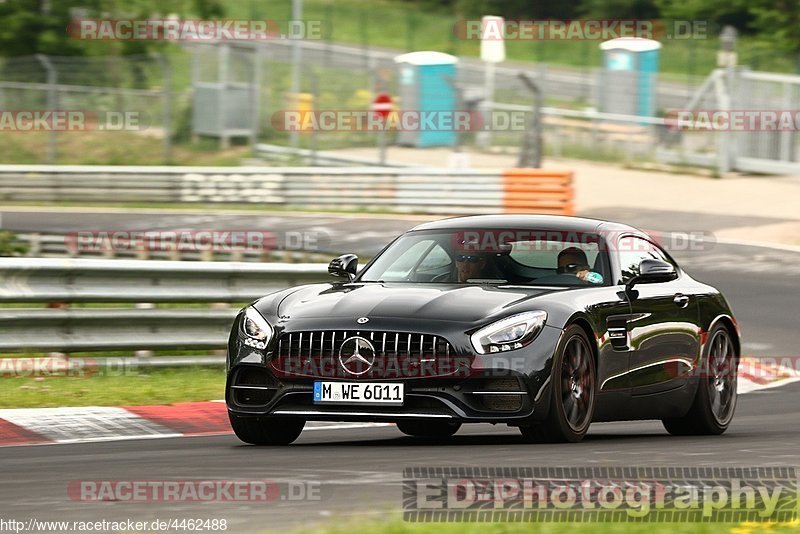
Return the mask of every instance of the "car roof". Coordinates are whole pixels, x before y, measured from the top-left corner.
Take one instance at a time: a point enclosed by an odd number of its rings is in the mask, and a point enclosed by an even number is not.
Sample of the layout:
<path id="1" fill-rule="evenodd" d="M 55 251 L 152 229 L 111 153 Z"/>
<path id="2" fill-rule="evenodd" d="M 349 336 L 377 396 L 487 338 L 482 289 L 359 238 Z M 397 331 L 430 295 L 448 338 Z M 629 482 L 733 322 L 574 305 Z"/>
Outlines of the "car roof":
<path id="1" fill-rule="evenodd" d="M 638 229 L 624 224 L 596 219 L 569 216 L 514 214 L 500 214 L 496 215 L 485 215 L 454 217 L 428 222 L 416 226 L 409 231 L 434 230 L 453 230 L 469 228 L 476 228 L 487 230 L 530 229 L 544 231 L 594 232 L 602 230 L 608 232 L 629 232 L 637 234 L 643 234 Z"/>

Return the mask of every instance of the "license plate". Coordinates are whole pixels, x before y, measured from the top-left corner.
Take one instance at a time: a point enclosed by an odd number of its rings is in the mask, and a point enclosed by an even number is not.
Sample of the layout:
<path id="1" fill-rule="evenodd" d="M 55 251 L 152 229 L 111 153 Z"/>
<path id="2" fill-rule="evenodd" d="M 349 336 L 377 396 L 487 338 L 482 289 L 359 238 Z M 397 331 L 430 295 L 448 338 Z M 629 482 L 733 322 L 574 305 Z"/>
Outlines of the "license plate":
<path id="1" fill-rule="evenodd" d="M 400 383 L 349 382 L 335 382 L 315 381 L 314 386 L 314 403 L 321 404 L 370 404 L 393 405 L 402 405 L 404 397 L 404 384 Z"/>

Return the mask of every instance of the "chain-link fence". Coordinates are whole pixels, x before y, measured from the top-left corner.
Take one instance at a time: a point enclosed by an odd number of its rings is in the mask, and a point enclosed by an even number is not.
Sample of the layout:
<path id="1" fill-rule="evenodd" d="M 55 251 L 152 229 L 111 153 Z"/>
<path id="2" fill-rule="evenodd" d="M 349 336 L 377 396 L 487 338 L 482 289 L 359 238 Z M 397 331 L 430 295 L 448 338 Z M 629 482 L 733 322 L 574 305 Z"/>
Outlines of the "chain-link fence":
<path id="1" fill-rule="evenodd" d="M 601 108 L 600 97 L 603 75 L 600 67 L 582 71 L 531 63 L 512 64 L 495 68 L 494 110 L 524 116 L 517 124 L 530 125 L 534 107 L 534 94 L 519 76 L 522 72 L 541 89 L 545 107 L 542 121 L 545 155 L 617 161 L 653 160 L 655 141 L 661 134 L 657 121 L 641 122 L 636 116 L 592 119 L 591 115 Z M 306 104 L 313 110 L 369 110 L 371 101 L 378 92 L 387 92 L 394 96 L 396 109 L 405 107 L 398 99 L 401 69 L 395 62 L 396 53 L 383 50 L 371 50 L 322 42 L 304 42 L 302 46 L 302 71 L 300 92 L 307 97 Z M 291 92 L 291 43 L 276 40 L 265 45 L 265 76 L 262 96 L 263 124 L 269 124 L 273 115 L 280 110 L 301 108 L 288 97 Z M 484 64 L 478 60 L 459 58 L 454 83 L 458 91 L 457 109 L 470 112 L 480 110 L 485 94 Z M 309 131 L 300 134 L 296 147 L 304 149 L 331 150 L 341 148 L 378 146 L 376 132 L 354 131 Z M 685 103 L 702 80 L 697 78 L 691 86 L 681 83 L 656 84 L 656 105 L 659 109 L 678 108 Z M 524 144 L 525 128 L 497 128 L 491 134 L 491 146 L 501 150 L 516 151 Z M 289 134 L 269 128 L 262 132 L 262 139 L 271 144 L 288 144 Z M 635 85 L 618 84 L 613 98 L 622 101 L 637 99 Z M 463 146 L 484 148 L 477 132 L 470 131 L 458 137 Z M 389 132 L 389 143 L 396 141 L 397 132 Z"/>
<path id="2" fill-rule="evenodd" d="M 399 109 L 401 68 L 395 62 L 397 51 L 336 44 L 329 40 L 274 40 L 257 43 L 186 44 L 165 49 L 164 55 L 96 57 L 30 56 L 0 60 L 0 108 L 5 114 L 35 110 L 74 110 L 86 112 L 93 122 L 80 129 L 57 128 L 13 133 L 3 124 L 0 160 L 18 163 L 171 163 L 173 147 L 190 146 L 192 141 L 208 137 L 212 142 L 199 145 L 204 153 L 235 143 L 245 146 L 258 142 L 321 151 L 355 147 L 374 147 L 377 160 L 379 137 L 374 130 L 308 128 L 295 135 L 275 125 L 282 111 L 368 111 L 377 92 L 392 94 Z M 544 155 L 615 161 L 656 161 L 659 146 L 693 143 L 713 158 L 718 138 L 701 133 L 678 136 L 662 123 L 666 109 L 684 109 L 694 94 L 699 94 L 704 77 L 675 81 L 661 75 L 654 82 L 655 118 L 632 117 L 608 108 L 604 102 L 624 102 L 637 98 L 635 83 L 610 84 L 599 67 L 573 69 L 538 63 L 505 62 L 495 70 L 493 109 L 524 114 L 524 124 L 541 124 Z M 459 97 L 456 105 L 459 110 L 479 110 L 484 94 L 484 64 L 479 60 L 461 57 L 452 83 Z M 782 92 L 770 92 L 753 82 L 749 93 L 755 109 L 782 109 L 796 100 Z M 525 144 L 525 129 L 513 128 L 492 132 L 491 147 L 516 152 Z M 541 120 L 531 121 L 535 96 L 519 77 L 522 72 L 541 89 Z M 299 86 L 293 87 L 293 46 L 300 47 Z M 483 147 L 474 131 L 458 137 L 462 145 Z M 385 135 L 389 145 L 397 140 L 397 131 Z M 130 123 L 124 114 L 134 112 L 136 120 Z"/>
<path id="3" fill-rule="evenodd" d="M 220 143 L 204 144 L 203 150 L 229 146 L 230 142 L 287 145 L 316 151 L 356 147 L 377 147 L 378 134 L 356 128 L 325 130 L 307 128 L 293 139 L 289 132 L 275 125 L 285 110 L 366 112 L 378 91 L 392 94 L 398 108 L 399 71 L 394 52 L 308 41 L 301 42 L 302 51 L 298 91 L 292 89 L 291 41 L 274 41 L 258 44 L 199 44 L 176 49 L 163 56 L 87 57 L 57 57 L 35 56 L 7 59 L 0 64 L 0 109 L 5 111 L 76 110 L 95 116 L 95 123 L 76 130 L 33 131 L 26 134 L 2 132 L 9 151 L 3 159 L 23 163 L 170 163 L 173 143 L 179 146 L 206 137 Z M 494 101 L 526 116 L 523 123 L 528 124 L 534 96 L 518 76 L 522 71 L 541 88 L 544 105 L 565 111 L 546 113 L 543 120 L 545 154 L 603 159 L 630 159 L 632 145 L 626 142 L 640 132 L 638 125 L 615 127 L 570 116 L 568 112 L 597 107 L 600 69 L 579 72 L 537 64 L 497 67 Z M 459 110 L 476 110 L 485 96 L 483 63 L 461 58 L 452 84 L 458 95 L 456 106 Z M 491 145 L 516 151 L 524 142 L 525 132 L 517 128 L 492 132 Z M 675 105 L 688 99 L 689 92 L 684 85 L 667 85 L 658 89 L 659 106 Z M 131 111 L 139 118 L 132 124 L 113 124 L 112 118 Z M 477 145 L 476 132 L 461 134 L 457 140 L 465 146 Z M 396 140 L 397 131 L 389 131 L 385 140 L 390 145 Z M 132 154 L 141 154 L 142 161 L 132 160 Z M 618 93 L 620 100 L 633 97 Z"/>
<path id="4" fill-rule="evenodd" d="M 83 153 L 85 163 L 93 163 L 94 151 L 103 147 L 116 145 L 121 148 L 138 144 L 142 152 L 151 154 L 153 163 L 170 160 L 171 133 L 174 129 L 170 63 L 162 56 L 59 57 L 36 55 L 0 60 L 0 108 L 3 112 L 3 127 L 4 145 L 9 149 L 23 150 L 34 163 L 57 163 L 61 154 Z M 70 120 L 63 121 L 46 112 L 58 112 Z"/>

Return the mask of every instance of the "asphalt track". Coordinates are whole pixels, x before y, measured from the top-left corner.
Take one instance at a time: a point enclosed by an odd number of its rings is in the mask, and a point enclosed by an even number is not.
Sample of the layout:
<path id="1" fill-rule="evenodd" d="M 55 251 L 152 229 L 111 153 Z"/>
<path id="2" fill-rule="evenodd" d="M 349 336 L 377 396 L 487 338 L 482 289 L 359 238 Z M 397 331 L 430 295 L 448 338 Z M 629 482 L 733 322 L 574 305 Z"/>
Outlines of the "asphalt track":
<path id="1" fill-rule="evenodd" d="M 465 427 L 450 441 L 440 445 L 404 437 L 394 426 L 306 431 L 293 446 L 260 448 L 242 445 L 233 435 L 189 438 L 3 448 L 0 452 L 0 519 L 101 520 L 198 518 L 227 519 L 230 532 L 277 530 L 322 522 L 334 517 L 354 519 L 377 518 L 400 511 L 402 469 L 411 466 L 764 466 L 797 465 L 800 458 L 800 383 L 741 396 L 734 422 L 726 435 L 710 438 L 669 437 L 658 422 L 607 423 L 593 425 L 584 443 L 569 445 L 523 445 L 514 429 L 484 425 Z M 694 277 L 718 286 L 728 297 L 743 329 L 744 354 L 758 356 L 797 356 L 798 289 L 800 285 L 800 251 L 715 243 L 711 240 L 696 249 L 673 249 L 673 254 Z M 68 232 L 83 229 L 215 228 L 325 231 L 335 249 L 371 254 L 391 237 L 416 223 L 412 218 L 337 216 L 243 215 L 153 214 L 29 213 L 3 211 L 3 229 Z M 66 489 L 73 480 L 104 480 L 267 479 L 283 484 L 302 481 L 320 485 L 320 499 L 261 502 L 174 503 L 84 502 L 71 500 Z M 772 220 L 725 220 L 679 213 L 621 210 L 588 215 L 612 218 L 654 230 L 703 232 L 712 237 L 715 229 L 741 225 L 766 224 Z"/>
<path id="2" fill-rule="evenodd" d="M 583 443 L 566 445 L 522 444 L 516 430 L 488 425 L 465 427 L 445 445 L 405 438 L 394 426 L 343 430 L 305 431 L 294 445 L 286 447 L 256 447 L 243 445 L 232 435 L 223 436 L 1 448 L 0 453 L 0 518 L 83 521 L 107 521 L 189 518 L 227 519 L 231 532 L 275 531 L 321 523 L 332 519 L 358 521 L 400 514 L 403 467 L 417 466 L 521 467 L 553 466 L 797 466 L 800 437 L 800 383 L 741 396 L 736 418 L 727 433 L 719 437 L 691 438 L 671 437 L 655 422 L 594 424 Z M 319 488 L 318 500 L 276 500 L 272 502 L 161 503 L 85 502 L 71 500 L 66 492 L 70 482 L 78 480 L 162 480 L 167 479 L 272 480 L 280 484 L 306 482 Z"/>

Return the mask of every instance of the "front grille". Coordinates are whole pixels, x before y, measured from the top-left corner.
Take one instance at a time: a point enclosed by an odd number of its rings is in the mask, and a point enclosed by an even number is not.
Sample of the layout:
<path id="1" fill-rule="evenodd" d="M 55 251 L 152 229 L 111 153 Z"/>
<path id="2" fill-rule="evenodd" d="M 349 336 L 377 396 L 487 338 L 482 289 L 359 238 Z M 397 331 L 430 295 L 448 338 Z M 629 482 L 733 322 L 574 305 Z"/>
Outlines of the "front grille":
<path id="1" fill-rule="evenodd" d="M 485 409 L 492 411 L 517 411 L 521 409 L 523 400 L 521 396 L 517 395 L 485 395 L 480 399 Z"/>
<path id="2" fill-rule="evenodd" d="M 278 338 L 276 354 L 271 363 L 274 370 L 279 374 L 301 376 L 369 379 L 374 378 L 407 378 L 441 376 L 448 376 L 469 371 L 469 362 L 456 357 L 454 349 L 448 341 L 441 336 L 383 331 L 337 331 L 312 331 L 284 333 Z M 357 336 L 368 340 L 374 349 L 374 353 L 366 349 L 360 349 L 371 362 L 353 361 L 347 365 L 342 365 L 348 358 L 348 354 L 342 355 L 343 342 Z"/>

